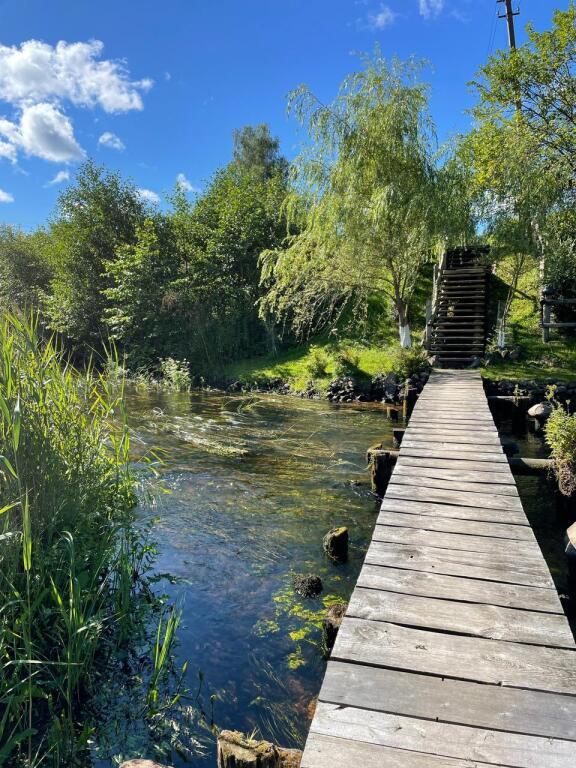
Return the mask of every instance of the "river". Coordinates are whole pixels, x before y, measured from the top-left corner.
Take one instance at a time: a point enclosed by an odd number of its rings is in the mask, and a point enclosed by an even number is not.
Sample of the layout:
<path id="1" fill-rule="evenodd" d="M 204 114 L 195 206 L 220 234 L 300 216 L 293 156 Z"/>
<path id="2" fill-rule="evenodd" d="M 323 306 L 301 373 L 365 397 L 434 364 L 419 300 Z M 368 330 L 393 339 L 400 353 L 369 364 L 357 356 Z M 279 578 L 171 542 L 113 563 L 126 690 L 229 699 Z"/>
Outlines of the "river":
<path id="1" fill-rule="evenodd" d="M 350 596 L 371 536 L 379 505 L 370 491 L 365 459 L 366 447 L 380 440 L 391 447 L 393 423 L 380 405 L 338 405 L 283 396 L 252 396 L 197 392 L 189 394 L 145 390 L 128 393 L 127 405 L 137 450 L 154 446 L 164 451 L 163 483 L 171 493 L 157 495 L 155 504 L 143 502 L 139 511 L 141 522 L 153 521 L 153 534 L 160 547 L 155 571 L 172 575 L 162 587 L 183 613 L 175 652 L 178 664 L 189 662 L 184 681 L 188 689 L 201 694 L 192 701 L 190 721 L 175 723 L 179 743 L 185 748 L 181 756 L 172 751 L 171 764 L 178 768 L 185 765 L 215 766 L 215 743 L 208 726 L 253 732 L 287 747 L 302 747 L 326 665 L 321 652 L 321 619 L 327 605 Z M 551 484 L 544 478 L 519 478 L 519 490 L 560 592 L 565 590 L 566 572 L 562 549 L 562 521 L 555 516 Z M 513 409 L 500 407 L 496 415 L 502 434 L 518 441 L 522 455 L 544 455 L 543 439 L 527 432 L 525 419 L 512 419 Z M 323 554 L 322 537 L 333 526 L 348 525 L 352 539 L 348 563 L 336 566 Z M 292 574 L 320 574 L 325 589 L 317 599 L 299 599 L 292 588 Z M 130 744 L 124 744 L 124 757 L 130 756 Z M 202 710 L 204 726 L 199 727 L 198 711 Z"/>

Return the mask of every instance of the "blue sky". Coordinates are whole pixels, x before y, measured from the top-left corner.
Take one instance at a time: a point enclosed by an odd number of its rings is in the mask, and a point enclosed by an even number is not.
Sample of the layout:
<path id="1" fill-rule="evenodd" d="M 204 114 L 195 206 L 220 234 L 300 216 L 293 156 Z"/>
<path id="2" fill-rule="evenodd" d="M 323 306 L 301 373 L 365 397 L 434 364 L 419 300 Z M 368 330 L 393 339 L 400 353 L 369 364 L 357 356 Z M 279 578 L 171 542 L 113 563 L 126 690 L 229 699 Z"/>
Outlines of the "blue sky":
<path id="1" fill-rule="evenodd" d="M 31 228 L 47 220 L 60 191 L 83 157 L 91 157 L 129 176 L 150 200 L 163 200 L 179 176 L 191 191 L 204 185 L 214 171 L 230 159 L 233 128 L 266 121 L 290 159 L 304 138 L 286 112 L 286 92 L 305 82 L 324 100 L 331 100 L 344 76 L 359 66 L 354 52 L 371 51 L 378 41 L 384 54 L 405 57 L 413 54 L 431 61 L 432 111 L 442 140 L 470 124 L 465 111 L 474 101 L 467 84 L 490 51 L 507 45 L 505 22 L 494 19 L 501 6 L 489 0 L 162 0 L 0 0 L 0 221 Z M 518 42 L 525 40 L 524 25 L 531 20 L 538 30 L 549 27 L 554 7 L 566 8 L 569 0 L 518 0 L 521 12 L 517 20 Z"/>

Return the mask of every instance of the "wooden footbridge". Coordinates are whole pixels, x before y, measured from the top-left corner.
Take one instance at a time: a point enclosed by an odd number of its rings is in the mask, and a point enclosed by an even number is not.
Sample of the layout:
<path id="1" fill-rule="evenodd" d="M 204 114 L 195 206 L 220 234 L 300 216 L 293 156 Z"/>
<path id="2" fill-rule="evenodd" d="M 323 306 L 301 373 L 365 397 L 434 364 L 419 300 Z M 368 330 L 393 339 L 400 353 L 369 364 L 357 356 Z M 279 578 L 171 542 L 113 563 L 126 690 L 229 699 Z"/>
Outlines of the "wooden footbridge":
<path id="1" fill-rule="evenodd" d="M 361 572 L 329 662 L 302 762 L 302 768 L 477 768 L 494 765 L 515 768 L 574 768 L 576 764 L 576 646 L 548 569 L 522 507 L 478 374 L 473 372 L 444 370 L 433 373 L 414 409 Z"/>

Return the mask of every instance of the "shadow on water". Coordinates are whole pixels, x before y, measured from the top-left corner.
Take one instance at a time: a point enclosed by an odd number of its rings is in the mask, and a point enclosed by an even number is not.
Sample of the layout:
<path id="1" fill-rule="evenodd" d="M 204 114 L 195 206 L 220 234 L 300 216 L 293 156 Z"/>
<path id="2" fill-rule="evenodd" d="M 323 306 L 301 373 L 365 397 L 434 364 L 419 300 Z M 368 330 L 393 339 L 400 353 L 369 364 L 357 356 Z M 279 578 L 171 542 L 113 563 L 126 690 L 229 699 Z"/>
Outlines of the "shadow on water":
<path id="1" fill-rule="evenodd" d="M 217 695 L 213 716 L 219 727 L 249 731 L 257 728 L 262 736 L 289 746 L 302 747 L 308 729 L 312 701 L 318 693 L 325 666 L 320 647 L 322 614 L 330 603 L 350 597 L 377 515 L 377 503 L 369 488 L 365 462 L 366 447 L 381 439 L 391 446 L 393 425 L 379 407 L 342 406 L 278 396 L 252 397 L 206 393 L 178 394 L 133 391 L 127 399 L 131 422 L 141 444 L 166 449 L 165 482 L 172 494 L 160 498 L 155 507 L 142 506 L 142 519 L 156 517 L 155 535 L 161 547 L 157 568 L 179 578 L 167 589 L 182 607 L 183 619 L 177 651 L 180 660 L 189 659 L 189 687 L 195 689 L 199 669 L 204 675 L 206 692 Z M 348 563 L 337 566 L 324 557 L 321 537 L 335 525 L 348 525 L 352 541 Z M 325 588 L 318 599 L 299 599 L 292 590 L 291 573 L 319 573 Z M 206 757 L 207 764 L 215 764 L 213 749 Z"/>

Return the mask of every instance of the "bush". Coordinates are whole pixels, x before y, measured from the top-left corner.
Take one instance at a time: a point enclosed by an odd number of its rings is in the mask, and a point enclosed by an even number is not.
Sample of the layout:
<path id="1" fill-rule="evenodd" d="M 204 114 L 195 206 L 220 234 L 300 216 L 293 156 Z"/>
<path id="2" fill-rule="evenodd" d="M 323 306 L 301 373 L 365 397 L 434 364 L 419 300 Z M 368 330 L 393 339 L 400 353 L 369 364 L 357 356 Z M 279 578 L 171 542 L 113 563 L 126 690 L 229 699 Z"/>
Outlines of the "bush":
<path id="1" fill-rule="evenodd" d="M 160 369 L 162 377 L 162 383 L 166 388 L 181 391 L 186 391 L 190 389 L 191 385 L 191 376 L 188 362 L 186 359 L 178 360 L 168 357 L 160 361 Z"/>
<path id="2" fill-rule="evenodd" d="M 329 357 L 324 350 L 314 345 L 310 347 L 309 357 L 305 367 L 307 372 L 312 378 L 323 377 L 327 376 L 327 371 L 330 361 Z"/>
<path id="3" fill-rule="evenodd" d="M 352 347 L 340 347 L 335 354 L 335 375 L 339 378 L 352 375 L 357 372 L 360 356 Z"/>
<path id="4" fill-rule="evenodd" d="M 391 370 L 402 378 L 408 378 L 414 374 L 421 372 L 429 367 L 428 359 L 428 355 L 425 349 L 419 346 L 414 346 L 407 349 L 397 347 L 393 352 L 391 364 Z"/>
<path id="5" fill-rule="evenodd" d="M 0 319 L 0 647 L 0 763 L 33 765 L 35 752 L 50 754 L 50 765 L 73 765 L 79 743 L 85 744 L 86 733 L 77 727 L 79 710 L 99 666 L 104 669 L 114 650 L 124 643 L 133 627 L 146 546 L 133 527 L 135 497 L 129 461 L 129 437 L 122 415 L 121 393 L 109 388 L 106 378 L 91 370 L 79 375 L 49 340 L 45 345 L 38 340 L 34 326 L 10 315 Z"/>
<path id="6" fill-rule="evenodd" d="M 546 440 L 551 449 L 551 456 L 554 462 L 554 467 L 561 493 L 570 497 L 576 490 L 576 414 L 568 414 L 562 407 L 556 406 L 546 424 L 545 431 Z"/>

